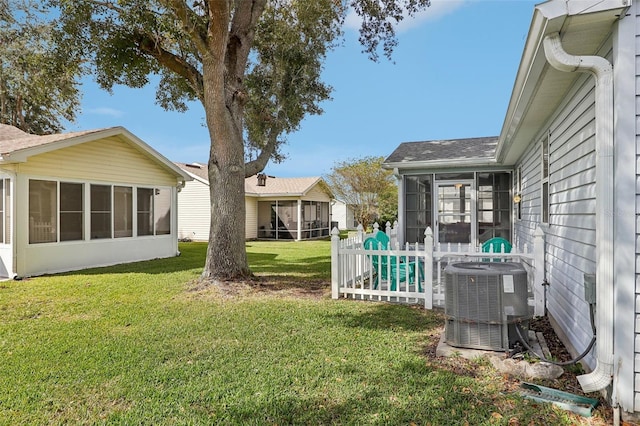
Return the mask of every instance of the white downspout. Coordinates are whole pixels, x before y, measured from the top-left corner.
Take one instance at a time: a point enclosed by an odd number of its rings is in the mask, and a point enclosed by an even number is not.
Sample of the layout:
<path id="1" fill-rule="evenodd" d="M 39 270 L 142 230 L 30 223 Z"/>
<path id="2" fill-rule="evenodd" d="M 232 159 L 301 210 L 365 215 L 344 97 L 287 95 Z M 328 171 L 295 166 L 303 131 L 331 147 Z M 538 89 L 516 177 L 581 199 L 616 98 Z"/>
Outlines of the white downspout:
<path id="1" fill-rule="evenodd" d="M 596 310 L 597 350 L 596 356 L 597 364 L 593 372 L 577 377 L 585 393 L 605 389 L 611 382 L 614 369 L 613 325 L 614 303 L 613 274 L 614 232 L 613 197 L 614 191 L 613 170 L 614 162 L 613 151 L 614 145 L 613 126 L 614 122 L 613 111 L 613 72 L 611 63 L 601 56 L 576 56 L 568 54 L 562 47 L 559 33 L 556 32 L 545 37 L 544 46 L 547 61 L 557 70 L 565 72 L 590 72 L 595 78 L 595 133 L 596 155 Z"/>

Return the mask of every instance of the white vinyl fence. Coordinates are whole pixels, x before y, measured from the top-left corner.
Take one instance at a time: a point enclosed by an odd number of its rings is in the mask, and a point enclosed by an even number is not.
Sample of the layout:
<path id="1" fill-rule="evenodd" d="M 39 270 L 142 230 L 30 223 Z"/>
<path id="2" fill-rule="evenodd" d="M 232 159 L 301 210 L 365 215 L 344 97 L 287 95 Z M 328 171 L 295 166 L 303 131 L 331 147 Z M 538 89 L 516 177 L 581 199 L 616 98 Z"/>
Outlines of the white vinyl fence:
<path id="1" fill-rule="evenodd" d="M 444 306 L 444 269 L 449 263 L 456 262 L 498 260 L 518 262 L 522 263 L 528 276 L 535 316 L 544 315 L 544 233 L 538 228 L 533 236 L 533 248 L 525 245 L 519 250 L 518 245 L 514 244 L 511 253 L 483 253 L 480 248 L 459 244 L 433 244 L 433 234 L 430 228 L 425 229 L 425 239 L 423 244 L 410 244 L 400 247 L 397 241 L 397 221 L 392 228 L 388 222 L 385 233 L 390 237 L 389 250 L 364 249 L 364 241 L 369 237 L 374 237 L 378 230 L 378 225 L 374 224 L 374 232 L 366 235 L 359 225 L 357 235 L 341 240 L 337 228 L 332 229 L 331 259 L 332 263 L 332 297 L 336 299 L 343 297 L 366 300 L 391 301 L 423 305 L 427 309 L 431 309 L 435 306 Z M 403 269 L 404 275 L 410 275 L 413 279 L 403 280 L 400 273 L 394 275 L 392 271 L 393 267 Z M 376 257 L 387 261 L 378 263 L 377 270 L 371 257 Z"/>

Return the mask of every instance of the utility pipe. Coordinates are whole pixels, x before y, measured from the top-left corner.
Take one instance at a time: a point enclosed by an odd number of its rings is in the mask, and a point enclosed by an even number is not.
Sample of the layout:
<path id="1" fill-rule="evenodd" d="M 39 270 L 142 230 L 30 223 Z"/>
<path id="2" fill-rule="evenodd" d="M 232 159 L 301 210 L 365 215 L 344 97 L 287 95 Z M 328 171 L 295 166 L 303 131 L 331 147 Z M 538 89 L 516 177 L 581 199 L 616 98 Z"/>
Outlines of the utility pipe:
<path id="1" fill-rule="evenodd" d="M 611 63 L 601 56 L 578 56 L 567 54 L 561 43 L 560 35 L 556 32 L 546 36 L 544 40 L 545 55 L 550 65 L 559 71 L 568 72 L 588 72 L 595 77 L 595 133 L 596 155 L 596 305 L 596 327 L 597 333 L 596 368 L 590 373 L 577 377 L 584 392 L 591 392 L 605 389 L 611 382 L 614 369 L 614 341 L 613 330 L 614 296 L 613 291 L 614 215 L 612 211 L 614 190 L 613 173 L 614 160 L 613 113 L 613 72 Z"/>

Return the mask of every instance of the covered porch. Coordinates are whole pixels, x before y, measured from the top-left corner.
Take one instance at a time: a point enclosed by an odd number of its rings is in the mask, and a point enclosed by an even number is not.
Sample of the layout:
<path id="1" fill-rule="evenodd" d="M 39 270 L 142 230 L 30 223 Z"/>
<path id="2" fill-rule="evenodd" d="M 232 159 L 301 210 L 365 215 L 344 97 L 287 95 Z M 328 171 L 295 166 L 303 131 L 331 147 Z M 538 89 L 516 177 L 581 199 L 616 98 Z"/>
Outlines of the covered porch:
<path id="1" fill-rule="evenodd" d="M 297 200 L 276 199 L 265 201 L 258 201 L 258 239 L 288 240 L 304 240 L 329 236 L 330 202 L 297 199 Z"/>

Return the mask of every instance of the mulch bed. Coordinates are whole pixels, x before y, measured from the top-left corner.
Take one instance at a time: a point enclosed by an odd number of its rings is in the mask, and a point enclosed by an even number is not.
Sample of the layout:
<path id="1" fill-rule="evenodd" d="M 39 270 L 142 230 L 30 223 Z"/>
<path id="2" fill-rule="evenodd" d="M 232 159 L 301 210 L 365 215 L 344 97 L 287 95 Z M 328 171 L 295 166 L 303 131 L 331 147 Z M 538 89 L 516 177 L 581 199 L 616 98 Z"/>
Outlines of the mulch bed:
<path id="1" fill-rule="evenodd" d="M 584 418 L 576 415 L 576 424 L 593 425 L 600 426 L 613 424 L 613 414 L 611 408 L 605 399 L 595 394 L 584 395 L 576 377 L 584 373 L 580 365 L 563 366 L 564 372 L 559 378 L 551 380 L 535 380 L 536 384 L 574 394 L 594 398 L 598 398 L 600 402 L 592 417 Z M 453 370 L 457 374 L 475 376 L 475 368 L 472 362 L 459 357 L 449 362 L 442 358 L 436 356 L 436 350 L 443 329 L 431 331 L 428 337 L 428 343 L 425 349 L 425 355 L 429 361 Z M 536 318 L 530 322 L 530 329 L 542 333 L 545 339 L 553 360 L 561 362 L 570 361 L 572 357 L 558 337 L 547 318 Z M 519 392 L 521 380 L 515 377 L 501 376 L 506 392 Z"/>

